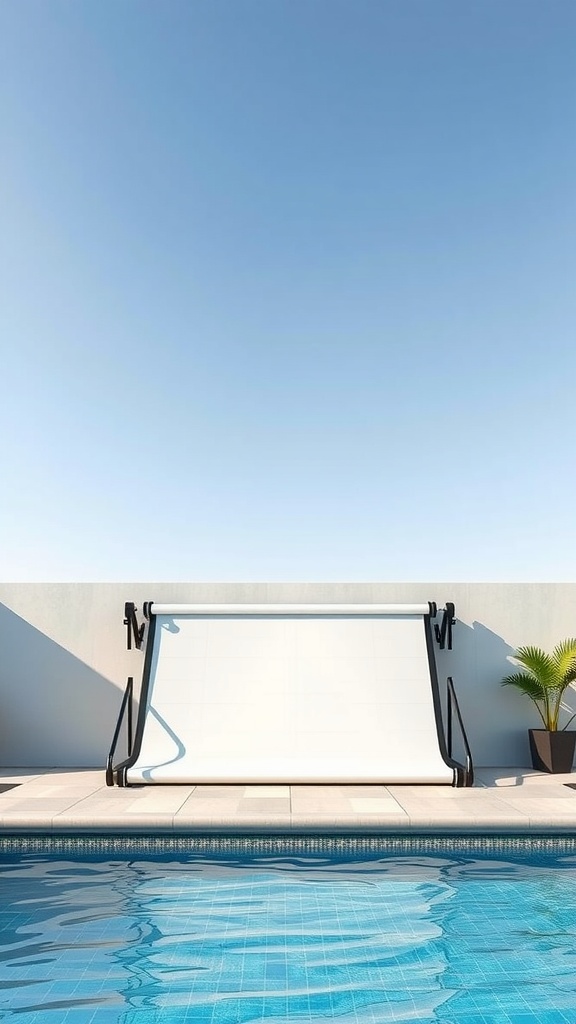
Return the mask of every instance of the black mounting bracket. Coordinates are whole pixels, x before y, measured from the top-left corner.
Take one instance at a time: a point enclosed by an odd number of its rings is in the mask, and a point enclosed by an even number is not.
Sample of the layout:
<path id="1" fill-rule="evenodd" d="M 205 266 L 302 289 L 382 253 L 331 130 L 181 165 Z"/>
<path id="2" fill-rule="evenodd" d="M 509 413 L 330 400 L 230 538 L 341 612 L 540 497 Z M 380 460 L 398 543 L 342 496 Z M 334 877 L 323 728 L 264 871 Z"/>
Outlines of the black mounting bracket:
<path id="1" fill-rule="evenodd" d="M 132 602 L 125 602 L 125 617 L 123 621 L 127 628 L 127 649 L 131 651 L 133 642 L 136 649 L 142 649 L 145 629 L 145 623 L 139 623 L 136 615 L 137 609 L 136 605 Z"/>
<path id="2" fill-rule="evenodd" d="M 435 624 L 434 629 L 435 637 L 441 650 L 445 649 L 452 650 L 452 627 L 456 624 L 455 615 L 455 605 L 451 602 L 447 602 L 443 614 L 441 625 Z"/>

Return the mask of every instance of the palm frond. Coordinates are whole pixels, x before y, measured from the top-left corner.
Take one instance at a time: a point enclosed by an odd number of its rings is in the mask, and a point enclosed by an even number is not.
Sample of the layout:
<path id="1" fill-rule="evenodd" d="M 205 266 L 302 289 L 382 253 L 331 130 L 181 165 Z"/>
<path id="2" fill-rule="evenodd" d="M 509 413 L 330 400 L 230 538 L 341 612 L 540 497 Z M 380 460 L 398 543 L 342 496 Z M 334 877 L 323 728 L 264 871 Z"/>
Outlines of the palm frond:
<path id="1" fill-rule="evenodd" d="M 505 677 L 501 682 L 501 686 L 513 686 L 525 693 L 534 701 L 545 700 L 547 696 L 547 689 L 532 675 L 528 673 L 519 672 Z"/>
<path id="2" fill-rule="evenodd" d="M 533 646 L 520 647 L 514 655 L 514 660 L 518 662 L 521 670 L 505 677 L 502 681 L 503 686 L 513 686 L 529 697 L 535 705 L 545 728 L 550 731 L 557 731 L 561 708 L 569 710 L 562 705 L 562 698 L 568 686 L 576 683 L 576 638 L 568 638 L 556 646 L 552 654 L 548 654 L 540 648 Z"/>
<path id="3" fill-rule="evenodd" d="M 552 656 L 548 654 L 540 648 L 533 646 L 525 646 L 518 649 L 514 656 L 515 660 L 535 678 L 542 687 L 546 689 L 559 687 L 559 679 L 556 665 Z"/>
<path id="4" fill-rule="evenodd" d="M 501 685 L 506 686 L 510 685 L 518 689 L 530 698 L 533 702 L 543 723 L 545 729 L 554 728 L 553 721 L 553 711 L 551 712 L 549 696 L 550 690 L 543 686 L 532 674 L 519 672 L 508 676 L 503 679 Z"/>
<path id="5" fill-rule="evenodd" d="M 557 673 L 563 687 L 567 686 L 571 682 L 576 680 L 576 638 L 568 638 L 557 645 L 552 653 L 552 659 L 555 665 Z"/>

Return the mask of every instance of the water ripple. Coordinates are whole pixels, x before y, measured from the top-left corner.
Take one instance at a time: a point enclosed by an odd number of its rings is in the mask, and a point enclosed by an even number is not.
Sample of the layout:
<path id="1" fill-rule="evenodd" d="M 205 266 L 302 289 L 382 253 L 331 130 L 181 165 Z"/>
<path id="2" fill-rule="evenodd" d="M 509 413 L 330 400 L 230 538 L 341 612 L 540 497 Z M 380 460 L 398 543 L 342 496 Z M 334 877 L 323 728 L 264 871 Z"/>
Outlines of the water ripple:
<path id="1" fill-rule="evenodd" d="M 525 865 L 437 858 L 398 858 L 347 864 L 303 858 L 264 858 L 242 865 L 206 860 L 69 861 L 32 856 L 0 864 L 0 1019 L 16 1018 L 24 1024 L 100 1024 L 309 1024 L 335 1018 L 339 1024 L 390 1024 L 401 1021 L 459 1024 L 472 1014 L 491 1020 L 529 1011 L 549 1024 L 576 1018 L 576 869 L 573 863 L 551 870 Z"/>

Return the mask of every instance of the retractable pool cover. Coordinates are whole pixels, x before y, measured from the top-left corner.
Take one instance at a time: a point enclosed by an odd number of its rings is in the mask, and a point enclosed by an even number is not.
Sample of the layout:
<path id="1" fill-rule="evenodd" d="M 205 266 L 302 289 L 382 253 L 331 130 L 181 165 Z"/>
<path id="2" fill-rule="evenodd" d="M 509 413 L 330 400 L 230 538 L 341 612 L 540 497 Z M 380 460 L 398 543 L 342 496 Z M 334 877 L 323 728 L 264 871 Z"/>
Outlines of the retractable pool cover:
<path id="1" fill-rule="evenodd" d="M 457 765 L 446 753 L 436 675 L 431 619 L 437 612 L 434 604 L 374 605 L 173 605 L 152 603 L 145 607 L 148 619 L 145 666 L 132 756 L 115 770 L 118 784 L 167 783 L 417 783 L 454 784 Z"/>

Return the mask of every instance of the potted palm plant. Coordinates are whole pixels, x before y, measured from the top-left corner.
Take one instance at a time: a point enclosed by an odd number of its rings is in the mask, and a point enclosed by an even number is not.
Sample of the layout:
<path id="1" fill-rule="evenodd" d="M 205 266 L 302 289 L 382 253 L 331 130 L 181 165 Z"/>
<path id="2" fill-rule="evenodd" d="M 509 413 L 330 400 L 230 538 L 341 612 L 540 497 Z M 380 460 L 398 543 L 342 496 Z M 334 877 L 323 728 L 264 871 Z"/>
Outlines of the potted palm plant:
<path id="1" fill-rule="evenodd" d="M 576 681 L 576 638 L 570 638 L 558 644 L 550 655 L 538 647 L 528 646 L 519 648 L 514 657 L 522 670 L 503 678 L 502 686 L 514 686 L 529 697 L 535 705 L 542 720 L 543 728 L 529 729 L 529 737 L 533 768 L 551 773 L 564 773 L 572 770 L 576 740 L 576 731 L 565 731 L 576 715 L 572 715 L 568 722 L 559 730 L 559 723 L 563 695 L 572 682 Z"/>

